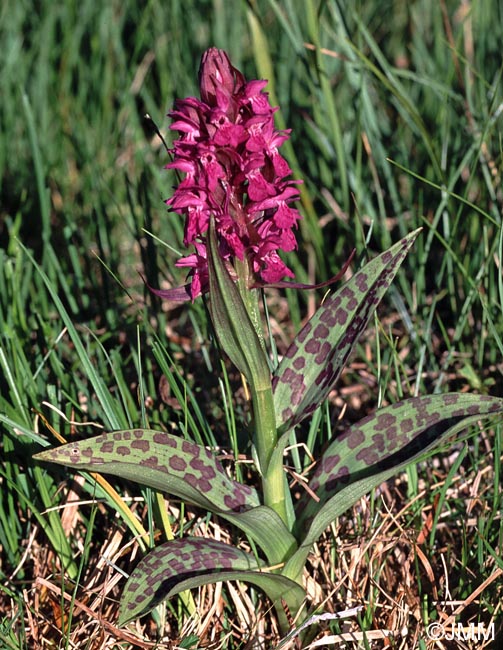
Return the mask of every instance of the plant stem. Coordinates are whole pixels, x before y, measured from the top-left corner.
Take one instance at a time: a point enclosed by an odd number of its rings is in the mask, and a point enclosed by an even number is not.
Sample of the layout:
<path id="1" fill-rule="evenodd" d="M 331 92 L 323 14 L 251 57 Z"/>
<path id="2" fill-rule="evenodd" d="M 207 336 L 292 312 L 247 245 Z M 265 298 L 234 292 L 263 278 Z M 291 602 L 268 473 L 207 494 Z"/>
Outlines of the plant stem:
<path id="1" fill-rule="evenodd" d="M 265 504 L 275 510 L 285 523 L 288 523 L 287 506 L 287 493 L 283 467 L 281 459 L 270 462 L 277 442 L 276 417 L 270 376 L 266 384 L 261 378 L 260 386 L 252 377 L 250 381 L 250 387 L 253 415 L 254 437 L 262 479 L 262 485 Z M 267 355 L 259 306 L 259 291 L 255 289 L 249 289 L 250 271 L 247 261 L 234 260 L 238 278 L 237 285 L 245 307 L 259 339 L 263 352 Z"/>
<path id="2" fill-rule="evenodd" d="M 271 456 L 277 441 L 277 434 L 272 389 L 270 384 L 266 389 L 257 390 L 251 385 L 251 394 L 254 418 L 255 440 L 262 478 L 262 485 L 265 505 L 270 507 L 288 524 L 287 498 L 286 485 L 281 459 L 271 463 Z"/>

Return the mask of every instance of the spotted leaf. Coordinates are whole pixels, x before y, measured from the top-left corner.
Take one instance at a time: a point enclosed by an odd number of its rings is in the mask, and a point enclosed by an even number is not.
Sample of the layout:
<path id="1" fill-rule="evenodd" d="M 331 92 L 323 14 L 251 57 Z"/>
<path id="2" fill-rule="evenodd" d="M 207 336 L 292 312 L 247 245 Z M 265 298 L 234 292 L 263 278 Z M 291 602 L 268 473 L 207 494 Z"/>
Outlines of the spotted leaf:
<path id="1" fill-rule="evenodd" d="M 396 274 L 407 253 L 421 230 L 417 230 L 368 263 L 337 291 L 326 300 L 295 338 L 275 372 L 273 378 L 274 400 L 278 427 L 284 431 L 293 427 L 317 408 L 329 394 L 346 363 L 351 352 Z"/>
<path id="2" fill-rule="evenodd" d="M 485 417 L 503 414 L 503 399 L 484 396 L 451 393 L 443 395 L 428 396 L 408 399 L 378 410 L 336 438 L 323 455 L 308 485 L 310 493 L 316 495 L 316 500 L 306 494 L 296 506 L 297 518 L 295 529 L 301 546 L 286 565 L 285 574 L 295 578 L 302 568 L 312 545 L 335 518 L 341 515 L 366 493 L 411 463 L 423 458 L 425 453 L 447 437 L 455 434 Z"/>
<path id="3" fill-rule="evenodd" d="M 252 583 L 266 593 L 276 606 L 278 615 L 282 616 L 281 598 L 285 600 L 292 611 L 298 611 L 305 596 L 305 592 L 300 585 L 281 575 L 260 572 L 264 565 L 256 560 L 254 556 L 232 546 L 216 540 L 192 537 L 176 539 L 159 546 L 141 560 L 127 581 L 121 600 L 119 625 L 123 625 L 132 620 L 149 612 L 162 601 L 188 589 L 220 581 L 239 580 Z"/>
<path id="4" fill-rule="evenodd" d="M 211 511 L 236 513 L 260 505 L 256 490 L 229 478 L 212 452 L 204 447 L 164 432 L 141 429 L 133 429 L 108 433 L 83 441 L 71 443 L 37 454 L 35 459 L 52 462 L 82 470 L 97 471 L 121 477 L 173 495 L 187 502 Z"/>

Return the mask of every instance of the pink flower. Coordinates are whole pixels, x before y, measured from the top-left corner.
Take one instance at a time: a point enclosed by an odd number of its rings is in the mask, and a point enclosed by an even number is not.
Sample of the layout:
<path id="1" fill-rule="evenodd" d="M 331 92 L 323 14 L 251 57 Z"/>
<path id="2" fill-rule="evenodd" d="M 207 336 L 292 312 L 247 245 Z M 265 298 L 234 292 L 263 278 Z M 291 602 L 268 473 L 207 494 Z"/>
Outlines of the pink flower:
<path id="1" fill-rule="evenodd" d="M 226 53 L 211 47 L 203 55 L 199 73 L 200 99 L 191 97 L 175 102 L 174 110 L 169 114 L 172 119 L 171 129 L 178 131 L 179 136 L 172 146 L 173 161 L 166 166 L 183 174 L 183 179 L 167 203 L 172 210 L 185 217 L 184 244 L 195 248 L 195 252 L 179 260 L 176 265 L 190 268 L 186 295 L 178 289 L 156 292 L 163 297 L 174 299 L 195 298 L 208 290 L 208 269 L 206 255 L 206 240 L 210 217 L 214 218 L 219 251 L 233 274 L 233 259 L 247 260 L 254 277 L 255 286 L 273 283 L 294 275 L 279 257 L 278 251 L 290 251 L 296 248 L 294 230 L 301 215 L 290 204 L 298 198 L 297 181 L 287 179 L 292 170 L 279 152 L 279 147 L 289 136 L 289 131 L 277 131 L 274 126 L 274 112 L 263 89 L 267 82 L 256 80 L 247 82 L 241 73 L 233 67 Z"/>

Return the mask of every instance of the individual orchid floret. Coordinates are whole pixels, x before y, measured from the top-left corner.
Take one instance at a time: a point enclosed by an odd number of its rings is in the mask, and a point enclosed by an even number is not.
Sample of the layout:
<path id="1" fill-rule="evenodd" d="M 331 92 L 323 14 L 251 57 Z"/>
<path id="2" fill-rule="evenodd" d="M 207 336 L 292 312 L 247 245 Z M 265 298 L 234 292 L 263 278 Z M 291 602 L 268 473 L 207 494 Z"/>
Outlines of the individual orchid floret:
<path id="1" fill-rule="evenodd" d="M 296 249 L 295 229 L 301 214 L 290 204 L 300 197 L 296 186 L 301 182 L 290 179 L 291 169 L 279 152 L 279 147 L 289 138 L 289 131 L 277 131 L 274 126 L 274 109 L 269 103 L 267 94 L 263 90 L 267 82 L 258 80 L 246 81 L 244 77 L 232 64 L 224 51 L 212 47 L 203 54 L 199 74 L 200 99 L 192 97 L 176 101 L 173 111 L 169 114 L 172 119 L 171 129 L 177 131 L 179 136 L 170 152 L 174 160 L 166 166 L 180 173 L 182 179 L 167 203 L 172 210 L 185 217 L 184 244 L 196 250 L 175 264 L 190 269 L 188 277 L 190 282 L 182 292 L 178 289 L 155 292 L 162 297 L 174 300 L 195 298 L 208 290 L 207 239 L 210 216 L 214 219 L 219 254 L 224 260 L 231 275 L 235 275 L 234 259 L 248 264 L 251 286 L 262 286 L 293 277 L 293 273 L 280 258 L 278 251 L 288 252 Z"/>

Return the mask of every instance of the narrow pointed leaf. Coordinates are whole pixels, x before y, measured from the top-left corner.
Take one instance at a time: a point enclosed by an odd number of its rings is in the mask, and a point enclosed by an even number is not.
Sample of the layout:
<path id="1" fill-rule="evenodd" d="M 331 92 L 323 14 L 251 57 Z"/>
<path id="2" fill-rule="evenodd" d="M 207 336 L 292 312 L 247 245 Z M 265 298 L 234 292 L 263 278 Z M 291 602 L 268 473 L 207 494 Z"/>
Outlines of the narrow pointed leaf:
<path id="1" fill-rule="evenodd" d="M 36 459 L 65 465 L 81 470 L 88 470 L 115 475 L 172 495 L 217 514 L 239 528 L 259 545 L 271 564 L 277 564 L 292 554 L 296 547 L 296 540 L 278 515 L 270 508 L 260 505 L 256 490 L 229 478 L 220 464 L 208 449 L 163 432 L 138 429 L 109 433 L 84 441 L 69 444 L 37 454 Z"/>
<path id="2" fill-rule="evenodd" d="M 300 574 L 312 546 L 327 527 L 366 493 L 411 463 L 420 461 L 427 452 L 443 440 L 476 423 L 481 418 L 503 414 L 503 399 L 482 396 L 461 394 L 446 394 L 408 399 L 377 411 L 349 429 L 342 437 L 334 441 L 325 452 L 315 473 L 309 483 L 310 489 L 314 490 L 320 502 L 303 500 L 298 506 L 299 518 L 296 525 L 298 537 L 303 538 L 298 550 L 287 563 L 284 574 L 295 579 Z"/>
<path id="3" fill-rule="evenodd" d="M 337 291 L 326 300 L 295 338 L 273 376 L 274 400 L 278 427 L 284 431 L 293 427 L 315 410 L 329 394 L 346 363 L 351 352 L 396 274 L 408 251 L 419 233 L 420 229 L 405 237 L 391 248 L 368 263 Z"/>
<path id="4" fill-rule="evenodd" d="M 216 335 L 223 349 L 240 372 L 246 377 L 247 381 L 258 389 L 269 386 L 271 381 L 269 366 L 255 329 L 247 312 L 240 294 L 225 265 L 218 252 L 218 248 L 213 221 L 211 221 L 208 236 L 208 264 L 210 292 L 209 297 L 209 308 Z"/>
<path id="5" fill-rule="evenodd" d="M 69 444 L 34 455 L 37 460 L 52 462 L 82 470 L 88 470 L 111 474 L 166 492 L 192 504 L 214 512 L 237 512 L 258 506 L 259 500 L 256 490 L 229 478 L 220 463 L 209 450 L 204 447 L 164 432 L 141 429 L 134 429 L 108 433 L 86 440 Z"/>
<path id="6" fill-rule="evenodd" d="M 260 572 L 263 565 L 259 564 L 253 556 L 241 550 L 216 540 L 191 537 L 173 540 L 156 548 L 143 559 L 135 569 L 127 581 L 121 602 L 119 625 L 123 625 L 132 620 L 149 612 L 162 601 L 188 589 L 220 581 L 233 580 L 240 580 L 252 583 L 265 592 L 278 607 L 283 597 L 295 612 L 300 606 L 305 596 L 304 590 L 296 583 L 280 575 Z"/>
<path id="7" fill-rule="evenodd" d="M 432 443 L 438 442 L 452 427 L 460 423 L 465 428 L 475 419 L 503 411 L 503 399 L 460 393 L 447 394 L 410 398 L 378 410 L 351 427 L 335 439 L 324 452 L 308 485 L 310 492 L 315 493 L 319 501 L 315 500 L 306 492 L 296 507 L 298 525 L 302 529 L 306 521 L 319 511 L 328 500 L 349 484 L 359 479 L 402 463 L 422 451 Z"/>

